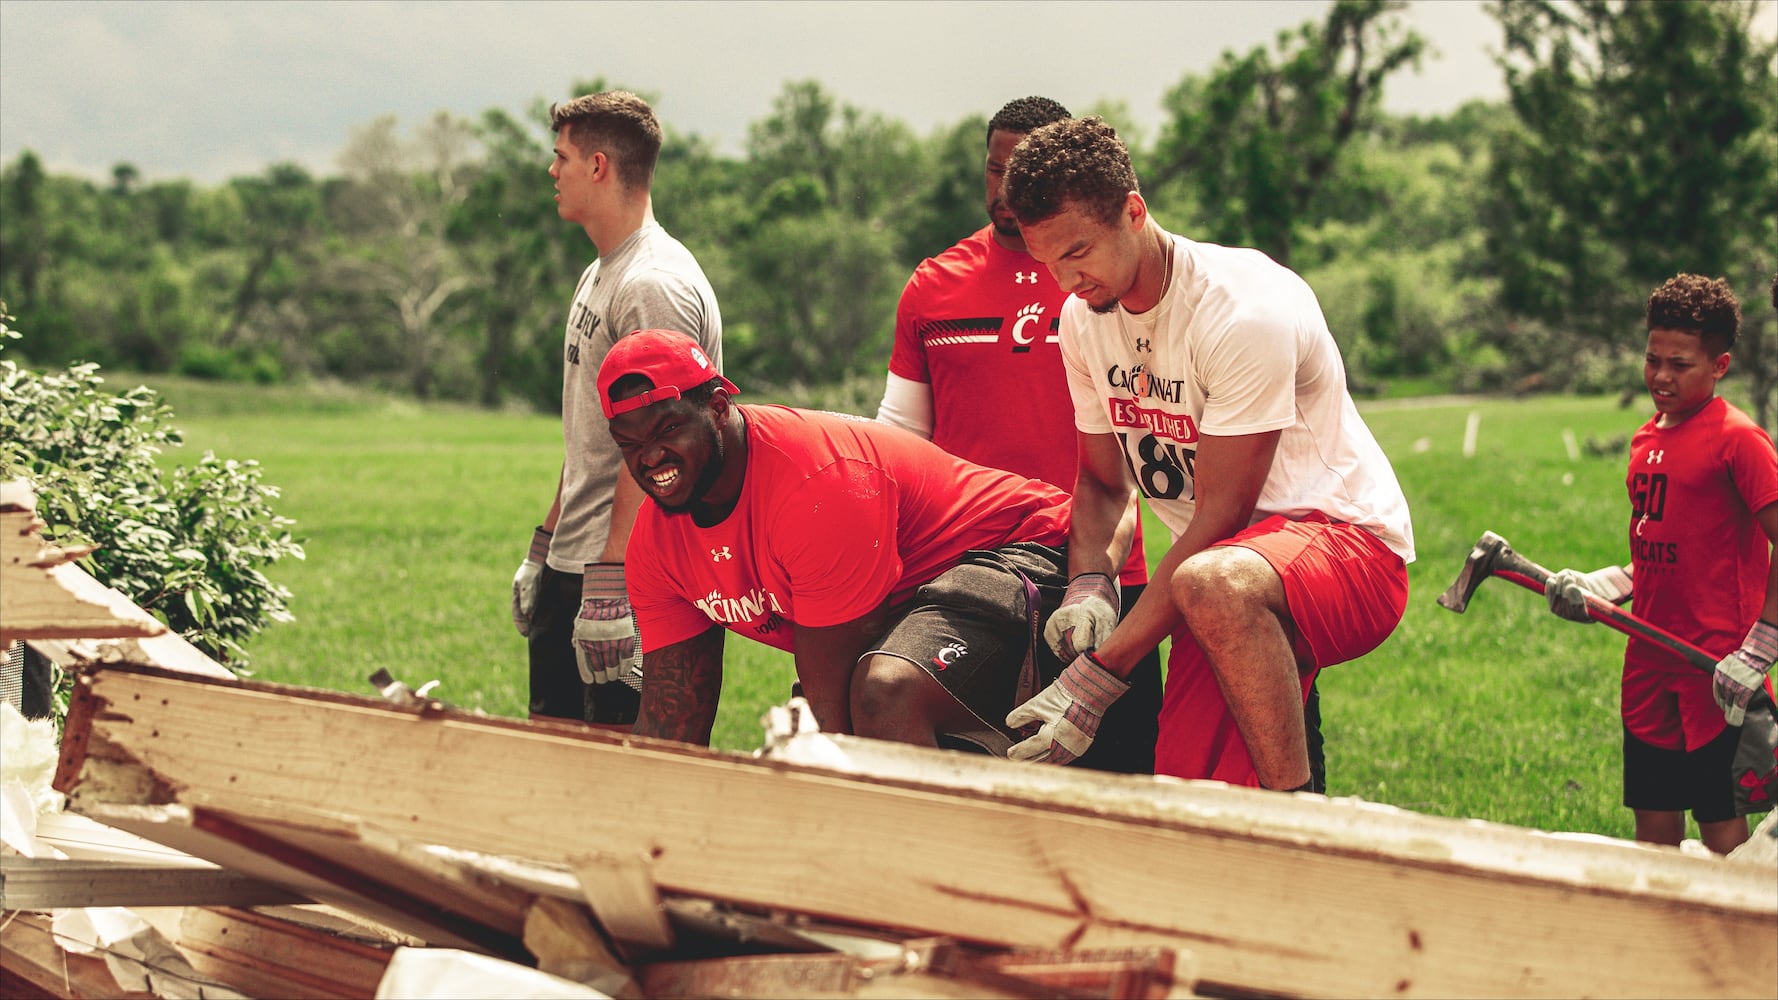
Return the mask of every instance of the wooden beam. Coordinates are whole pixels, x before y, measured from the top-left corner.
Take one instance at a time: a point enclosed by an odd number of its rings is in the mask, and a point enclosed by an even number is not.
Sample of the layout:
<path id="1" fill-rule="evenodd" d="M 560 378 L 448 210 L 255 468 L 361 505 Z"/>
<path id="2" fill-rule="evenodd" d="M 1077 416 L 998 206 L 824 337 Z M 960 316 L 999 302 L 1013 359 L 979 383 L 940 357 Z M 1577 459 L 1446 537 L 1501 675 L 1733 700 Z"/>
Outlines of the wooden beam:
<path id="1" fill-rule="evenodd" d="M 297 809 L 353 816 L 400 839 L 557 864 L 591 849 L 645 856 L 660 890 L 1013 948 L 1169 948 L 1194 953 L 1205 993 L 1226 989 L 1320 996 L 1713 996 L 1770 995 L 1778 975 L 1778 879 L 1748 879 L 1746 868 L 1625 842 L 1548 835 L 1496 824 L 1427 817 L 1364 802 L 1029 766 L 978 757 L 896 748 L 924 766 L 873 774 L 847 773 L 842 762 L 869 741 L 823 743 L 827 766 L 755 758 L 561 725 L 500 720 L 457 711 L 409 711 L 365 698 L 243 681 L 213 681 L 136 668 L 109 668 L 79 677 L 69 731 L 86 731 L 56 779 L 80 812 L 104 807 L 122 793 L 199 807 L 224 800 L 248 822 Z M 598 795 L 561 795 L 537 775 L 587 774 Z M 95 780 L 109 773 L 135 773 L 136 781 Z"/>
<path id="2" fill-rule="evenodd" d="M 909 940 L 894 957 L 872 959 L 849 954 L 775 955 L 653 963 L 640 970 L 644 992 L 656 1000 L 714 997 L 893 997 L 1017 998 L 1024 1000 L 1183 1000 L 1193 993 L 1175 988 L 1172 953 L 1162 949 L 1103 952 L 981 955 L 971 953 L 946 939 Z"/>
<path id="3" fill-rule="evenodd" d="M 519 940 L 532 894 L 454 868 L 454 862 L 335 814 L 289 807 L 270 815 L 232 811 L 220 802 L 213 806 L 92 804 L 86 812 L 102 823 L 176 848 L 252 878 L 283 886 L 304 896 L 352 912 L 427 943 L 516 958 L 527 957 Z"/>
<path id="4" fill-rule="evenodd" d="M 0 858 L 0 908 L 20 910 L 46 910 L 95 906 L 273 905 L 308 902 L 306 898 L 285 888 L 216 867 L 174 866 L 5 856 Z"/>
<path id="5" fill-rule="evenodd" d="M 196 971 L 252 996 L 291 998 L 373 997 L 394 950 L 351 940 L 307 926 L 236 908 L 188 907 L 183 913 L 177 943 Z"/>
<path id="6" fill-rule="evenodd" d="M 167 628 L 113 590 L 101 586 L 71 563 L 93 550 L 89 547 L 63 548 L 44 542 L 40 533 L 44 523 L 29 510 L 11 509 L 0 512 L 0 643 L 33 638 L 49 639 L 147 637 L 165 633 Z"/>

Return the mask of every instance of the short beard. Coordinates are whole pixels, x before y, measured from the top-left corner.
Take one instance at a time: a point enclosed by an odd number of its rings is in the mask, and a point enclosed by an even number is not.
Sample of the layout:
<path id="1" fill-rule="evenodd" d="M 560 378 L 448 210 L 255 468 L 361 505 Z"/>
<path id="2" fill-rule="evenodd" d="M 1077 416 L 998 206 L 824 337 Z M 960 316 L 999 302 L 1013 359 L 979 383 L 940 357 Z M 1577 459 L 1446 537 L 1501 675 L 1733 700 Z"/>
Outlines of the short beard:
<path id="1" fill-rule="evenodd" d="M 1121 299 L 1114 298 L 1103 304 L 1087 303 L 1089 310 L 1095 314 L 1104 315 L 1109 314 L 1117 310 L 1121 303 Z"/>
<path id="2" fill-rule="evenodd" d="M 712 430 L 710 455 L 688 495 L 686 501 L 680 504 L 671 505 L 655 498 L 657 504 L 667 513 L 672 515 L 695 514 L 704 506 L 704 501 L 722 473 L 726 462 L 726 447 L 721 435 Z"/>

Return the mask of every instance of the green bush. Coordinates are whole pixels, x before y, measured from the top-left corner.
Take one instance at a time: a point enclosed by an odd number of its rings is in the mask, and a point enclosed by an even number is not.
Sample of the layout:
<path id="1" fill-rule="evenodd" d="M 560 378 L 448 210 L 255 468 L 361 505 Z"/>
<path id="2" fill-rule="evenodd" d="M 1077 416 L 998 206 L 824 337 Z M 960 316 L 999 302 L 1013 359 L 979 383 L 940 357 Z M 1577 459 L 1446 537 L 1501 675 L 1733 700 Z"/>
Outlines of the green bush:
<path id="1" fill-rule="evenodd" d="M 36 372 L 7 360 L 0 360 L 0 478 L 25 478 L 33 484 L 46 539 L 62 544 L 91 544 L 99 547 L 80 562 L 88 572 L 134 601 L 211 657 L 239 669 L 246 667 L 245 642 L 272 621 L 289 621 L 287 589 L 269 580 L 261 570 L 286 557 L 303 558 L 303 548 L 290 532 L 293 522 L 274 513 L 271 504 L 280 491 L 260 482 L 261 468 L 253 461 L 223 460 L 208 452 L 195 464 L 164 471 L 155 460 L 164 448 L 182 443 L 170 410 L 152 389 L 140 386 L 120 394 L 105 392 L 96 364 L 77 365 L 60 372 Z M 0 348 L 19 337 L 0 303 Z"/>

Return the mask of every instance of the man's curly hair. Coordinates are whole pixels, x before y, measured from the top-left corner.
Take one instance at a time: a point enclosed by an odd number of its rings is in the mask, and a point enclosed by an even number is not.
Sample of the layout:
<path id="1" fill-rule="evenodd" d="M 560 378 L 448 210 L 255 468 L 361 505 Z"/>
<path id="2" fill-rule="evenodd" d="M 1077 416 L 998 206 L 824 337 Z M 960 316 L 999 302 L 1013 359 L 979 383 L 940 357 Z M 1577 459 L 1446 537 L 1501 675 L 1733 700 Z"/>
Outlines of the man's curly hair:
<path id="1" fill-rule="evenodd" d="M 627 91 L 609 91 L 577 97 L 565 103 L 551 104 L 550 111 L 552 131 L 558 133 L 566 126 L 573 126 L 568 138 L 584 156 L 598 150 L 606 151 L 623 186 L 632 191 L 645 191 L 650 188 L 663 138 L 661 126 L 651 107 L 640 97 Z"/>
<path id="2" fill-rule="evenodd" d="M 1140 189 L 1126 147 L 1113 128 L 1097 115 L 1081 119 L 1066 119 L 1038 128 L 1021 141 L 1008 161 L 1002 187 L 1007 203 L 1022 226 L 1046 221 L 1073 203 L 1101 223 L 1110 223 L 1121 213 L 1129 193 Z"/>
<path id="3" fill-rule="evenodd" d="M 1050 123 L 1071 117 L 1069 110 L 1059 102 L 1039 96 L 1028 96 L 1008 102 L 988 122 L 986 140 L 991 143 L 994 131 L 1002 131 L 1024 135 Z"/>
<path id="4" fill-rule="evenodd" d="M 1738 302 L 1727 280 L 1686 273 L 1681 273 L 1668 280 L 1650 295 L 1646 309 L 1647 328 L 1677 330 L 1697 335 L 1708 353 L 1714 356 L 1730 351 L 1738 335 L 1741 316 Z"/>

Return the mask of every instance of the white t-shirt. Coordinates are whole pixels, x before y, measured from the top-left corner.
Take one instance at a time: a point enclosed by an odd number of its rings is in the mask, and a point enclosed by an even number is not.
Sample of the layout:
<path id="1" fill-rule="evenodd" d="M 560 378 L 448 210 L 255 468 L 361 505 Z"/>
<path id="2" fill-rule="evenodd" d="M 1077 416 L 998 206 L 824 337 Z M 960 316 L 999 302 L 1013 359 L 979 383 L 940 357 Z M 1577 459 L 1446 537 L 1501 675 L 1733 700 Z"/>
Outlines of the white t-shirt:
<path id="1" fill-rule="evenodd" d="M 1282 430 L 1276 454 L 1251 521 L 1278 514 L 1297 519 L 1314 511 L 1370 531 L 1407 562 L 1415 558 L 1407 503 L 1392 468 L 1351 401 L 1342 360 L 1312 289 L 1297 275 L 1257 250 L 1229 248 L 1174 236 L 1174 278 L 1159 304 L 1135 316 L 1120 307 L 1095 315 L 1080 298 L 1069 298 L 1062 310 L 1060 333 L 1078 430 L 1092 434 L 1115 434 L 1150 506 L 1176 537 L 1186 529 L 1195 511 L 1193 467 L 1199 435 L 1231 436 Z"/>
<path id="2" fill-rule="evenodd" d="M 617 476 L 627 475 L 598 398 L 596 373 L 616 340 L 642 329 L 672 329 L 693 337 L 720 372 L 723 363 L 720 313 L 713 290 L 691 253 L 656 223 L 648 222 L 582 272 L 565 329 L 563 391 L 565 457 L 562 471 L 560 512 L 547 561 L 557 571 L 578 576 L 586 563 L 598 561 L 608 538 Z"/>

